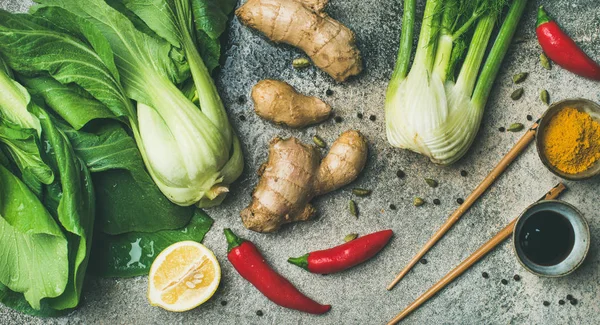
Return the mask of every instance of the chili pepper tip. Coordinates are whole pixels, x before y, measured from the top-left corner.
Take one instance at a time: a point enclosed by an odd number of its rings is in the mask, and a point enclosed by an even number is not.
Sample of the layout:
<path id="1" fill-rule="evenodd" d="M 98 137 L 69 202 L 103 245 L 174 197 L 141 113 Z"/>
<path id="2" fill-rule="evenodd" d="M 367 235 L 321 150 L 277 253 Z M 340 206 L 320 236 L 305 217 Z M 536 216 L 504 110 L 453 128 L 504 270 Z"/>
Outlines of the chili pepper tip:
<path id="1" fill-rule="evenodd" d="M 550 17 L 548 15 L 543 6 L 538 7 L 537 20 L 536 26 L 538 27 L 543 24 L 551 21 Z"/>
<path id="2" fill-rule="evenodd" d="M 300 267 L 308 271 L 308 258 L 309 254 L 305 254 L 305 255 L 298 257 L 292 257 L 288 258 L 288 262 L 295 265 Z"/>
<path id="3" fill-rule="evenodd" d="M 225 236 L 227 240 L 228 246 L 228 252 L 242 244 L 244 240 L 235 235 L 229 228 L 225 228 L 224 231 Z"/>

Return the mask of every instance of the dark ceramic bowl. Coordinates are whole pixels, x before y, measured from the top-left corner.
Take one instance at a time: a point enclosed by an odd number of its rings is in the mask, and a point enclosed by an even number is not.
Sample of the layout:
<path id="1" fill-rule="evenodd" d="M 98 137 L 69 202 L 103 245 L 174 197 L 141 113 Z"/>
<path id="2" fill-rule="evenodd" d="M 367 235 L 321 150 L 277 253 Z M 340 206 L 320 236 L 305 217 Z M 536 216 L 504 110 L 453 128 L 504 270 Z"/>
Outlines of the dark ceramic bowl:
<path id="1" fill-rule="evenodd" d="M 572 272 L 582 264 L 589 250 L 591 237 L 587 221 L 583 215 L 573 206 L 562 201 L 554 200 L 547 200 L 538 202 L 530 206 L 520 215 L 515 224 L 513 235 L 513 248 L 518 260 L 525 269 L 539 276 L 552 277 L 558 277 L 566 275 Z M 552 211 L 562 215 L 566 218 L 573 227 L 574 235 L 574 244 L 572 250 L 566 258 L 559 263 L 554 265 L 543 265 L 537 264 L 529 259 L 523 251 L 520 241 L 523 226 L 528 219 L 539 211 Z"/>
<path id="2" fill-rule="evenodd" d="M 547 126 L 551 120 L 558 112 L 567 107 L 571 107 L 583 112 L 590 114 L 594 120 L 600 123 L 600 105 L 587 99 L 578 98 L 574 99 L 567 99 L 554 103 L 546 110 L 539 123 L 538 131 L 536 137 L 536 144 L 539 157 L 545 166 L 556 175 L 564 179 L 575 181 L 588 179 L 600 174 L 600 160 L 595 163 L 591 168 L 582 172 L 575 174 L 568 174 L 561 171 L 551 164 L 546 156 L 545 156 L 543 148 L 543 140 L 545 136 L 545 131 Z"/>

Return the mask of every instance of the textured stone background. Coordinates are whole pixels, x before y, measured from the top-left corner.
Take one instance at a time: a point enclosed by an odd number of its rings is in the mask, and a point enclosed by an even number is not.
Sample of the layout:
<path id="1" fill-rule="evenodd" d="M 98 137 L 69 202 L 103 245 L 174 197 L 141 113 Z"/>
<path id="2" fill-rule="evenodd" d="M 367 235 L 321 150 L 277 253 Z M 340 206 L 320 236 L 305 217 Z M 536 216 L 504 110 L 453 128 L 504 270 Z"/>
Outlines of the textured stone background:
<path id="1" fill-rule="evenodd" d="M 511 47 L 489 101 L 478 138 L 469 154 L 457 164 L 448 168 L 437 167 L 421 156 L 390 148 L 385 139 L 383 106 L 385 89 L 394 65 L 400 30 L 402 7 L 399 0 L 332 0 L 327 11 L 355 31 L 366 65 L 364 74 L 344 84 L 338 84 L 314 67 L 300 72 L 292 70 L 290 63 L 300 52 L 288 46 L 275 45 L 233 18 L 223 67 L 218 76 L 218 85 L 233 122 L 243 142 L 246 159 L 246 172 L 233 187 L 232 194 L 221 207 L 207 211 L 216 221 L 204 243 L 216 253 L 222 265 L 223 277 L 219 290 L 209 302 L 190 312 L 178 314 L 151 307 L 146 300 L 146 277 L 121 280 L 88 277 L 81 307 L 65 318 L 46 320 L 31 318 L 0 307 L 0 324 L 88 324 L 380 324 L 390 319 L 560 180 L 544 168 L 532 145 L 427 256 L 428 264 L 420 264 L 390 293 L 384 289 L 388 283 L 457 206 L 455 198 L 467 196 L 522 134 L 499 133 L 498 128 L 516 122 L 527 123 L 526 115 L 539 116 L 545 108 L 538 98 L 540 89 L 548 89 L 553 101 L 571 97 L 583 97 L 600 102 L 600 84 L 585 80 L 556 67 L 547 72 L 537 63 L 540 50 L 534 34 L 536 6 L 542 4 L 559 19 L 561 24 L 593 58 L 600 60 L 600 10 L 595 0 L 563 1 L 531 1 L 517 34 L 526 41 Z M 562 198 L 578 207 L 588 218 L 592 232 L 592 244 L 587 261 L 572 275 L 558 279 L 540 278 L 525 271 L 516 260 L 509 241 L 504 243 L 406 320 L 407 324 L 600 324 L 600 257 L 600 218 L 598 210 L 600 179 L 568 184 L 570 191 Z M 275 136 L 295 136 L 307 142 L 317 133 L 330 144 L 340 132 L 351 128 L 357 128 L 369 138 L 371 152 L 368 164 L 362 176 L 353 185 L 375 190 L 370 198 L 357 199 L 362 215 L 357 221 L 346 212 L 347 202 L 352 196 L 348 187 L 314 201 L 320 215 L 316 220 L 287 227 L 275 234 L 265 235 L 246 231 L 237 215 L 250 201 L 249 193 L 257 182 L 256 169 L 266 158 L 268 141 Z M 322 316 L 312 316 L 275 306 L 235 272 L 225 257 L 226 245 L 221 229 L 229 226 L 240 235 L 255 242 L 275 268 L 284 274 L 304 292 L 318 301 L 333 305 L 331 312 Z M 271 125 L 257 118 L 250 102 L 239 102 L 239 96 L 248 98 L 252 85 L 264 78 L 282 78 L 306 93 L 324 97 L 329 88 L 335 93 L 326 99 L 344 121 L 338 124 L 332 120 L 299 132 Z M 366 233 L 390 227 L 396 232 L 392 242 L 381 254 L 370 262 L 343 273 L 327 276 L 313 275 L 287 263 L 285 258 L 339 244 L 347 233 Z M 526 70 L 531 74 L 524 84 L 525 94 L 520 101 L 512 101 L 509 96 L 514 88 L 510 76 Z M 26 11 L 30 0 L 0 0 L 0 7 L 13 11 Z M 576 306 L 557 304 L 569 293 L 580 301 Z M 439 179 L 440 187 L 431 190 L 423 181 L 424 176 Z M 429 202 L 418 208 L 412 206 L 412 197 L 419 195 Z M 394 174 L 400 168 L 408 175 L 400 181 Z M 443 204 L 435 207 L 431 202 L 438 197 Z M 512 281 L 514 273 L 521 276 L 521 282 Z M 486 281 L 480 274 L 485 271 L 491 275 Z M 358 111 L 366 117 L 362 121 L 356 117 Z M 399 207 L 395 212 L 389 209 L 390 203 Z M 375 123 L 366 118 L 371 115 L 377 116 Z M 462 169 L 470 174 L 466 177 L 459 176 Z M 263 317 L 256 316 L 257 309 L 265 312 Z M 508 285 L 501 285 L 501 279 L 509 279 Z M 545 300 L 552 302 L 548 308 L 542 305 Z"/>

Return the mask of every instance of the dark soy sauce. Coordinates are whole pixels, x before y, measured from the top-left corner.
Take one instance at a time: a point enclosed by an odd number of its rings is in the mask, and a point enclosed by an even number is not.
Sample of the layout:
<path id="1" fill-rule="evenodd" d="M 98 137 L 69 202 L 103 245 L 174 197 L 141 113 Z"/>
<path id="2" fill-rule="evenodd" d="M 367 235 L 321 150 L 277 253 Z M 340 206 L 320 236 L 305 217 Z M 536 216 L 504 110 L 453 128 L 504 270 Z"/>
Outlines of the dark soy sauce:
<path id="1" fill-rule="evenodd" d="M 566 217 L 556 212 L 546 210 L 537 212 L 528 218 L 523 225 L 520 235 L 520 245 L 525 255 L 533 262 L 539 265 L 548 266 L 555 265 L 563 261 L 571 252 L 574 246 L 575 236 L 573 227 Z"/>

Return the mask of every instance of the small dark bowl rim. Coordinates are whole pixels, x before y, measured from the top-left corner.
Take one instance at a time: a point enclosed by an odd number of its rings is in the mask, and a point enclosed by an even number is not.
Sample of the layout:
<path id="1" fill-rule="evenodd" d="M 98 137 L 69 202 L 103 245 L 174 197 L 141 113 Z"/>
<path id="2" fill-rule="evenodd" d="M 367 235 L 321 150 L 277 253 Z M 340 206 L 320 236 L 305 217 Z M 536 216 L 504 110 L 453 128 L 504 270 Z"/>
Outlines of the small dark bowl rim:
<path id="1" fill-rule="evenodd" d="M 594 166 L 587 170 L 576 174 L 568 174 L 559 170 L 549 162 L 543 151 L 542 136 L 544 134 L 545 130 L 544 130 L 551 119 L 558 111 L 575 103 L 584 103 L 586 107 L 590 107 L 600 115 L 600 105 L 593 101 L 583 98 L 571 98 L 569 99 L 565 99 L 551 104 L 543 114 L 538 123 L 538 130 L 536 133 L 536 145 L 538 156 L 547 169 L 557 176 L 570 181 L 578 181 L 587 180 L 595 177 L 600 174 L 600 160 L 597 161 Z M 591 169 L 597 169 L 594 171 L 588 173 Z M 575 107 L 574 108 L 579 109 L 579 107 Z"/>
<path id="2" fill-rule="evenodd" d="M 586 259 L 591 246 L 591 234 L 588 221 L 580 210 L 570 203 L 560 200 L 552 199 L 554 200 L 542 200 L 529 205 L 519 216 L 515 222 L 512 235 L 511 236 L 512 243 L 511 244 L 514 255 L 521 266 L 531 273 L 541 277 L 554 278 L 562 277 L 572 273 L 582 265 Z M 551 274 L 541 273 L 534 270 L 524 261 L 520 257 L 517 247 L 518 237 L 517 229 L 519 224 L 523 222 L 523 218 L 534 208 L 541 205 L 548 205 L 551 204 L 556 204 L 563 205 L 571 209 L 577 217 L 585 226 L 585 233 L 581 235 L 587 238 L 587 244 L 583 252 L 583 256 L 577 264 L 570 269 L 559 274 Z"/>

